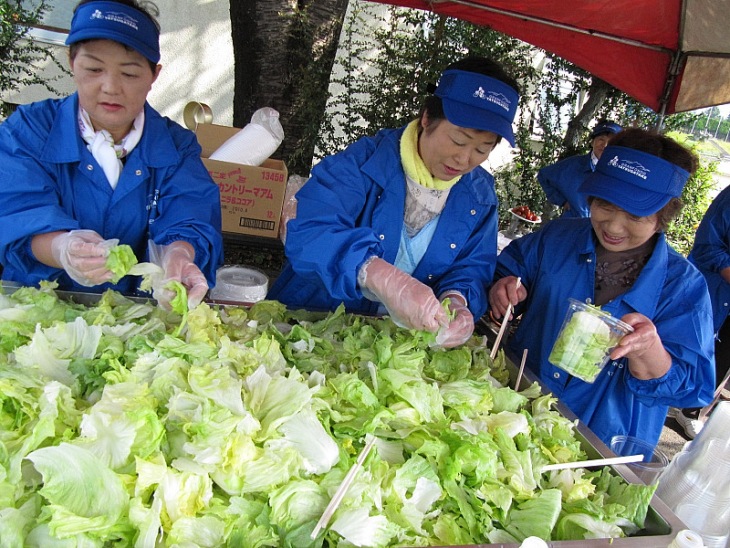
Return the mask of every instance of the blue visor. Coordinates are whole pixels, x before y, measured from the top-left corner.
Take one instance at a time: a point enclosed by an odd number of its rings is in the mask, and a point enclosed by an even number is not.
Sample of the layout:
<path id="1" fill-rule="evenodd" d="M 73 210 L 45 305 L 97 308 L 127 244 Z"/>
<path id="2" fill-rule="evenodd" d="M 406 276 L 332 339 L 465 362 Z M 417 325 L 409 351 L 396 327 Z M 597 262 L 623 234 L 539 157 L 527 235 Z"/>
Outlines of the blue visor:
<path id="1" fill-rule="evenodd" d="M 615 134 L 620 132 L 623 128 L 619 125 L 615 123 L 611 122 L 599 122 L 593 129 L 590 135 L 591 139 L 603 134 Z"/>
<path id="2" fill-rule="evenodd" d="M 633 215 L 642 217 L 654 214 L 667 204 L 672 197 L 680 197 L 690 174 L 680 167 L 657 156 L 630 148 L 615 146 L 607 146 L 604 150 L 594 172 L 587 177 L 578 190 L 585 195 L 598 197 L 615 205 Z"/>
<path id="3" fill-rule="evenodd" d="M 66 41 L 67 45 L 86 40 L 105 39 L 115 41 L 132 48 L 154 63 L 158 63 L 160 59 L 159 32 L 153 21 L 141 11 L 121 3 L 104 1 L 98 1 L 81 5 L 76 10 L 72 19 L 70 31 Z"/>
<path id="4" fill-rule="evenodd" d="M 501 136 L 514 146 L 514 138 L 512 125 L 518 106 L 519 96 L 516 90 L 500 80 L 478 73 L 454 69 L 444 71 L 439 80 L 435 95 L 441 98 L 445 116 L 450 123 L 461 127 L 493 132 Z"/>

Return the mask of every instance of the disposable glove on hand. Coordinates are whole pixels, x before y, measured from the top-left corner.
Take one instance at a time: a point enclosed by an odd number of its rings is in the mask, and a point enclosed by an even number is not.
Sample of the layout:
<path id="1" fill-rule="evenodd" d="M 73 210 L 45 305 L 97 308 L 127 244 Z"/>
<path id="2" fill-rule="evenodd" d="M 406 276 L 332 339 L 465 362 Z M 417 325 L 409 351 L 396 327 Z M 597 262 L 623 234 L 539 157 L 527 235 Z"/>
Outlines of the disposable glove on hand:
<path id="1" fill-rule="evenodd" d="M 436 346 L 446 348 L 450 348 L 464 344 L 471 336 L 474 330 L 475 326 L 474 318 L 465 303 L 461 298 L 451 298 L 448 307 L 454 315 L 448 326 L 441 328 L 438 332 L 436 338 Z"/>
<path id="2" fill-rule="evenodd" d="M 88 287 L 96 286 L 112 279 L 114 275 L 106 266 L 106 262 L 110 249 L 118 244 L 118 239 L 104 240 L 97 232 L 90 230 L 73 230 L 56 236 L 51 242 L 51 254 L 57 262 L 73 280 L 82 285 Z"/>
<path id="3" fill-rule="evenodd" d="M 434 332 L 449 322 L 445 311 L 434 294 L 431 288 L 382 259 L 376 258 L 363 266 L 364 272 L 362 277 L 364 286 L 383 304 L 394 321 L 403 325 L 408 328 Z"/>
<path id="4" fill-rule="evenodd" d="M 164 287 L 171 281 L 180 281 L 187 289 L 188 309 L 194 308 L 201 303 L 208 290 L 207 279 L 194 262 L 194 251 L 191 245 L 185 242 L 178 241 L 165 246 L 151 246 L 150 255 L 151 262 L 158 264 L 164 271 L 164 275 L 158 283 L 153 284 L 153 296 L 163 308 L 169 310 L 171 301 L 175 296 L 175 292 Z"/>

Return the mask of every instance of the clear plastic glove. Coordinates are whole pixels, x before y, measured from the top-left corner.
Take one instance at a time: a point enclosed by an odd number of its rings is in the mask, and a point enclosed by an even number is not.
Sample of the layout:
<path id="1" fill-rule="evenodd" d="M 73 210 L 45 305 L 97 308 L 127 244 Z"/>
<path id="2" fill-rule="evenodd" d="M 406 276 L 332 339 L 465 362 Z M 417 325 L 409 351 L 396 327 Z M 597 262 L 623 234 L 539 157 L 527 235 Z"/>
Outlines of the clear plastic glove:
<path id="1" fill-rule="evenodd" d="M 118 244 L 118 239 L 105 240 L 97 232 L 90 230 L 72 230 L 72 231 L 60 234 L 51 241 L 51 254 L 58 263 L 72 279 L 81 285 L 88 287 L 99 285 L 112 279 L 114 275 L 106 266 L 106 261 L 109 254 L 109 250 Z"/>
<path id="2" fill-rule="evenodd" d="M 194 262 L 194 249 L 186 242 L 178 241 L 165 246 L 158 246 L 150 241 L 150 261 L 160 266 L 164 271 L 164 276 L 153 284 L 153 296 L 163 308 L 169 310 L 171 301 L 175 296 L 175 292 L 165 287 L 170 281 L 180 281 L 187 290 L 188 308 L 192 309 L 202 302 L 208 290 L 207 279 Z"/>
<path id="3" fill-rule="evenodd" d="M 394 321 L 408 328 L 436 332 L 440 327 L 448 324 L 447 314 L 434 294 L 431 288 L 382 259 L 375 258 L 363 266 L 364 271 L 359 278 L 362 286 L 368 290 L 383 304 Z"/>
<path id="4" fill-rule="evenodd" d="M 450 321 L 448 325 L 439 329 L 436 338 L 436 346 L 446 348 L 452 348 L 464 344 L 471 336 L 475 327 L 474 318 L 463 300 L 460 297 L 450 298 L 449 309 L 454 314 L 454 318 Z"/>

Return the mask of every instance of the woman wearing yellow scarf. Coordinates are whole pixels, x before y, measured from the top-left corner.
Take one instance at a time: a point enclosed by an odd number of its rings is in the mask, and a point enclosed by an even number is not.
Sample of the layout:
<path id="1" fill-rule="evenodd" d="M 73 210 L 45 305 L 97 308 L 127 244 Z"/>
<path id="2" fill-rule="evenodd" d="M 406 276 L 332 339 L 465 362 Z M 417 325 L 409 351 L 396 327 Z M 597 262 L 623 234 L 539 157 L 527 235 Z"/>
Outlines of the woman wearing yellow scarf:
<path id="1" fill-rule="evenodd" d="M 480 166 L 503 137 L 514 146 L 512 125 L 519 99 L 517 83 L 496 62 L 480 57 L 471 57 L 453 63 L 442 72 L 434 94 L 426 98 L 418 118 L 403 128 L 382 130 L 372 137 L 365 137 L 316 165 L 308 181 L 297 194 L 297 217 L 287 223 L 286 254 L 289 261 L 267 296 L 294 307 L 332 311 L 343 302 L 349 312 L 368 314 L 388 314 L 405 327 L 437 332 L 437 342 L 446 348 L 462 344 L 473 334 L 474 320 L 486 312 L 487 291 L 496 264 L 498 216 L 493 177 Z M 441 305 L 448 298 L 449 315 Z"/>

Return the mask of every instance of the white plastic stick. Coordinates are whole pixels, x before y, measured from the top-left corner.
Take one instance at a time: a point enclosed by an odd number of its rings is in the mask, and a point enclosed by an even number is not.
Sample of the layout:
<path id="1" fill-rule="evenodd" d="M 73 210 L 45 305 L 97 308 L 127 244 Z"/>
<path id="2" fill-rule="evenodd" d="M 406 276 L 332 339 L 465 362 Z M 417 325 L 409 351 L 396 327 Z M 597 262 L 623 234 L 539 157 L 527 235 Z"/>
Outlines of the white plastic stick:
<path id="1" fill-rule="evenodd" d="M 314 540 L 320 532 L 329 522 L 332 516 L 341 502 L 368 454 L 376 441 L 376 437 L 372 436 L 363 448 L 357 460 L 352 466 L 335 493 L 332 498 L 315 527 L 310 536 Z"/>
<path id="2" fill-rule="evenodd" d="M 541 472 L 573 468 L 583 468 L 621 464 L 640 462 L 644 460 L 644 456 L 640 454 L 637 455 L 623 456 L 608 458 L 569 462 L 552 464 L 542 467 Z"/>
<path id="3" fill-rule="evenodd" d="M 509 319 L 513 311 L 513 307 L 512 303 L 509 303 L 508 307 L 503 317 L 502 322 L 496 339 L 492 350 L 490 356 L 491 360 L 495 358 L 502 338 L 506 329 L 506 328 L 509 323 Z M 518 277 L 516 283 L 516 289 L 520 289 L 519 288 L 521 284 L 521 279 L 522 278 Z"/>

